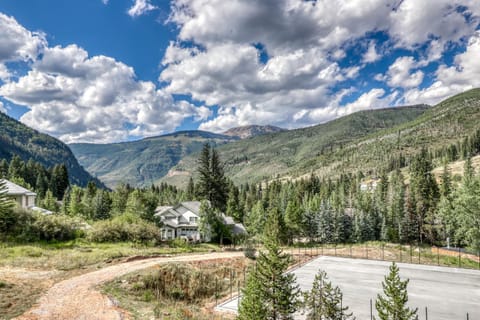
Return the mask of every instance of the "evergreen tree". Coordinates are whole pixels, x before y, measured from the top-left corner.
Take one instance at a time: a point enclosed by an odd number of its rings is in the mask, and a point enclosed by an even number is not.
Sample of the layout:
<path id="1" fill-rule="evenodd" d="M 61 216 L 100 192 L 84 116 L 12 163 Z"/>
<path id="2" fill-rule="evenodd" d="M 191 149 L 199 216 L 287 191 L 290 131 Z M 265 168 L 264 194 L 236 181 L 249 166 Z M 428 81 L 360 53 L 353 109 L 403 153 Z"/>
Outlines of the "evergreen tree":
<path id="1" fill-rule="evenodd" d="M 233 185 L 233 183 L 232 183 L 229 188 L 229 193 L 227 203 L 226 215 L 233 217 L 235 221 L 239 222 L 243 222 L 243 211 L 240 206 L 239 196 L 239 192 L 238 188 Z"/>
<path id="2" fill-rule="evenodd" d="M 64 194 L 69 185 L 69 181 L 67 167 L 63 164 L 53 166 L 52 173 L 50 183 L 50 189 L 55 197 L 59 200 L 63 199 Z"/>
<path id="3" fill-rule="evenodd" d="M 302 214 L 301 209 L 297 203 L 293 201 L 289 201 L 286 208 L 285 213 L 285 219 L 284 217 L 287 233 L 287 237 L 288 243 L 292 244 L 294 239 L 295 238 L 301 236 L 302 218 Z"/>
<path id="4" fill-rule="evenodd" d="M 256 268 L 256 272 L 250 272 L 249 277 L 252 277 L 252 285 L 254 289 L 244 291 L 244 297 L 241 302 L 239 310 L 239 315 L 240 319 L 258 319 L 275 320 L 279 319 L 286 320 L 293 319 L 293 315 L 299 306 L 299 296 L 300 292 L 295 282 L 295 275 L 292 273 L 285 273 L 291 260 L 290 256 L 282 252 L 278 239 L 280 230 L 278 216 L 274 211 L 269 215 L 265 230 L 265 238 L 264 242 L 265 250 L 260 252 L 257 261 Z M 264 307 L 260 318 L 250 313 L 253 310 L 258 310 L 260 307 L 260 302 Z M 256 298 L 259 302 L 255 302 L 251 300 Z"/>
<path id="5" fill-rule="evenodd" d="M 8 175 L 8 171 L 9 165 L 6 159 L 2 159 L 1 161 L 0 159 L 0 179 L 6 179 Z"/>
<path id="6" fill-rule="evenodd" d="M 14 155 L 11 160 L 9 165 L 8 174 L 8 179 L 11 180 L 15 178 L 19 178 L 22 177 L 22 166 L 23 162 L 19 156 L 18 155 Z"/>
<path id="7" fill-rule="evenodd" d="M 348 313 L 348 306 L 343 306 L 342 300 L 343 298 L 341 291 L 338 286 L 334 288 L 328 280 L 327 274 L 323 271 L 320 270 L 316 275 L 314 280 L 312 289 L 305 294 L 304 302 L 307 309 L 307 320 L 339 320 L 356 319 L 352 315 L 352 313 Z"/>
<path id="8" fill-rule="evenodd" d="M 238 320 L 262 320 L 267 319 L 267 307 L 264 302 L 263 295 L 263 287 L 259 280 L 256 268 L 252 267 L 249 271 L 246 280 L 245 286 L 242 290 L 242 295 L 240 301 L 238 312 Z"/>
<path id="9" fill-rule="evenodd" d="M 44 208 L 53 212 L 58 212 L 59 210 L 59 206 L 57 203 L 56 199 L 53 194 L 52 191 L 49 190 L 48 189 L 42 202 Z"/>
<path id="10" fill-rule="evenodd" d="M 93 200 L 93 219 L 96 220 L 107 219 L 111 217 L 111 211 L 112 201 L 109 193 L 103 189 L 99 189 L 96 194 Z"/>
<path id="11" fill-rule="evenodd" d="M 191 201 L 195 199 L 195 185 L 192 177 L 190 177 L 189 180 L 186 190 L 186 197 L 188 201 Z"/>
<path id="12" fill-rule="evenodd" d="M 207 142 L 203 148 L 198 161 L 198 171 L 199 175 L 198 190 L 199 196 L 209 201 L 212 207 L 224 212 L 225 212 L 228 193 L 228 188 L 227 181 L 224 174 L 223 164 L 221 162 L 218 154 L 216 150 L 210 147 L 210 146 Z"/>
<path id="13" fill-rule="evenodd" d="M 430 158 L 431 158 L 426 149 L 424 148 L 419 155 L 416 156 L 410 166 L 411 191 L 414 195 L 416 202 L 416 209 L 417 219 L 419 226 L 419 241 L 423 242 L 426 238 L 431 244 L 437 240 L 437 233 L 435 215 L 436 217 L 436 207 L 439 197 L 438 187 L 432 173 L 431 172 L 433 168 Z"/>
<path id="14" fill-rule="evenodd" d="M 380 320 L 409 320 L 418 319 L 417 313 L 417 309 L 413 310 L 407 307 L 408 297 L 407 286 L 409 281 L 408 279 L 403 281 L 400 279 L 398 266 L 393 262 L 389 269 L 389 273 L 382 284 L 383 290 L 383 295 L 378 295 L 375 305 Z"/>
<path id="15" fill-rule="evenodd" d="M 15 217 L 13 211 L 14 204 L 12 200 L 7 196 L 7 188 L 5 180 L 0 179 L 0 233 L 7 232 L 15 223 Z"/>

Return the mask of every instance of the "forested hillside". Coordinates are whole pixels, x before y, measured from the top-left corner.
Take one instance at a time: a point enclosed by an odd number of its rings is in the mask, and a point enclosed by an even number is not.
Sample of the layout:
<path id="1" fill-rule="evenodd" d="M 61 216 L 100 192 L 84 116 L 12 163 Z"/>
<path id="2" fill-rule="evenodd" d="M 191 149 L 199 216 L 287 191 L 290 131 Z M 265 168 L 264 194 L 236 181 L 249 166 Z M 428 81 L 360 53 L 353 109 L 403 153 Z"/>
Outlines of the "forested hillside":
<path id="1" fill-rule="evenodd" d="M 184 157 L 201 150 L 203 144 L 207 142 L 214 146 L 237 140 L 237 138 L 200 131 L 185 131 L 136 141 L 111 144 L 74 144 L 70 145 L 79 162 L 91 173 L 96 175 L 108 186 L 113 187 L 122 182 L 137 186 L 145 186 L 151 184 L 163 176 Z"/>
<path id="2" fill-rule="evenodd" d="M 9 162 L 16 154 L 25 162 L 31 159 L 47 167 L 53 167 L 56 165 L 64 164 L 68 170 L 70 182 L 81 186 L 86 186 L 89 181 L 95 180 L 98 185 L 102 184 L 80 166 L 75 157 L 68 146 L 59 140 L 48 135 L 39 132 L 0 112 L 0 159 L 4 159 Z"/>
<path id="3" fill-rule="evenodd" d="M 316 126 L 264 135 L 228 144 L 217 148 L 222 158 L 226 163 L 226 173 L 235 183 L 254 182 L 279 177 L 295 177 L 319 168 L 324 164 L 321 159 L 335 154 L 355 142 L 360 141 L 371 134 L 386 129 L 414 120 L 428 110 L 428 105 L 415 106 L 366 111 L 359 112 Z M 183 171 L 194 173 L 190 168 L 195 168 L 195 155 L 182 160 L 173 170 Z M 167 176 L 162 181 L 178 184 L 178 180 L 174 180 Z"/>
<path id="4" fill-rule="evenodd" d="M 470 142 L 465 140 L 469 136 L 473 135 L 480 121 L 480 89 L 474 89 L 446 100 L 433 107 L 418 106 L 359 112 L 318 126 L 252 138 L 219 147 L 218 151 L 226 163 L 226 174 L 237 183 L 256 182 L 277 178 L 292 179 L 307 176 L 312 172 L 321 177 L 337 177 L 342 173 L 354 173 L 360 170 L 367 174 L 376 174 L 383 168 L 390 170 L 407 167 L 413 156 L 419 153 L 422 147 L 427 147 L 432 154 L 433 164 L 440 167 L 445 155 L 451 162 L 467 154 Z M 191 172 L 194 162 L 194 157 L 186 157 L 174 170 Z M 179 184 L 167 176 L 161 181 Z"/>

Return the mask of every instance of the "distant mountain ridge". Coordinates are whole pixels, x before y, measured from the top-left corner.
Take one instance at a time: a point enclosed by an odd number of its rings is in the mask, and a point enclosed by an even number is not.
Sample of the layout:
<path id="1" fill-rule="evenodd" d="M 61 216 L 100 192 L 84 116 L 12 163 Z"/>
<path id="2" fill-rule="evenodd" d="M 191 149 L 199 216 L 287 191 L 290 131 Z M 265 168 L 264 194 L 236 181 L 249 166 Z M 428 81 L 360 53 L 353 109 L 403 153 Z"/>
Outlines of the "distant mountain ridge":
<path id="1" fill-rule="evenodd" d="M 246 125 L 248 126 L 235 127 L 223 132 L 223 135 L 234 137 L 239 137 L 237 138 L 244 139 L 249 138 L 261 135 L 280 132 L 288 130 L 282 128 L 270 125 Z"/>
<path id="2" fill-rule="evenodd" d="M 238 140 L 238 138 L 204 131 L 192 130 L 194 131 L 181 131 L 155 137 L 151 137 L 136 141 L 107 144 L 98 144 L 78 143 L 69 145 L 79 161 L 88 171 L 96 175 L 108 186 L 113 188 L 120 183 L 128 183 L 135 186 L 148 186 L 167 174 L 172 167 L 178 164 L 181 159 L 190 154 L 200 151 L 203 145 L 207 142 L 215 146 Z"/>
<path id="3" fill-rule="evenodd" d="M 81 166 L 68 146 L 59 140 L 46 134 L 41 133 L 0 112 L 0 159 L 6 159 L 8 162 L 14 155 L 18 155 L 23 161 L 27 161 L 31 159 L 47 167 L 51 167 L 57 164 L 65 164 L 68 170 L 70 182 L 82 186 L 86 186 L 89 181 L 95 181 L 99 186 L 102 183 L 92 176 Z"/>
<path id="4" fill-rule="evenodd" d="M 398 107 L 360 111 L 319 125 L 253 137 L 220 146 L 216 148 L 225 164 L 225 174 L 236 183 L 256 182 L 272 179 L 277 177 L 294 178 L 314 171 L 321 175 L 328 173 L 338 174 L 341 170 L 340 166 L 342 162 L 351 160 L 352 156 L 332 162 L 323 162 L 321 159 L 340 150 L 365 139 L 370 136 L 416 120 L 432 108 L 427 105 Z M 196 154 L 183 158 L 171 171 L 176 175 L 169 175 L 158 181 L 185 186 L 189 176 L 195 175 Z"/>

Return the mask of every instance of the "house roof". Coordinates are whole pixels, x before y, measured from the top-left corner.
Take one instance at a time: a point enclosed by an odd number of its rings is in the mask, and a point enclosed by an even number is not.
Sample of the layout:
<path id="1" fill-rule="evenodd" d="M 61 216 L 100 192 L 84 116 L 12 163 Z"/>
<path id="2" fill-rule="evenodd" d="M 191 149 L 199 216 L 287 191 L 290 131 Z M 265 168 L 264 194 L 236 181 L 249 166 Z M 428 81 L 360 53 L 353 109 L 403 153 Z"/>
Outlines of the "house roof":
<path id="1" fill-rule="evenodd" d="M 0 182 L 5 182 L 6 188 L 7 186 L 7 190 L 6 194 L 9 195 L 21 195 L 32 196 L 36 196 L 36 193 L 35 193 L 16 184 L 8 180 L 4 179 L 0 179 Z"/>

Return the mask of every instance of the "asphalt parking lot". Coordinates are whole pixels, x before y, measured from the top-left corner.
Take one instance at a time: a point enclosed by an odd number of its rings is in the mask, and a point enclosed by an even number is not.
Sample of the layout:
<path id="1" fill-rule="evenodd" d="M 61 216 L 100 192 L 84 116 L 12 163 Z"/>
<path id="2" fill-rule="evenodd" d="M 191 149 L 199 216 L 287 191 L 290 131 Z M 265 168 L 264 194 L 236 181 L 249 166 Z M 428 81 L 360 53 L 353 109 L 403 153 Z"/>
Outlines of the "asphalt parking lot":
<path id="1" fill-rule="evenodd" d="M 409 307 L 418 308 L 419 320 L 427 319 L 425 308 L 427 308 L 428 319 L 439 320 L 467 319 L 467 312 L 470 320 L 480 320 L 480 271 L 443 267 L 398 263 L 401 279 L 411 279 L 408 286 L 409 300 Z M 352 259 L 322 256 L 293 271 L 302 290 L 310 290 L 315 275 L 319 269 L 326 271 L 332 284 L 339 286 L 344 296 L 344 305 L 348 306 L 358 320 L 370 320 L 370 298 L 374 304 L 377 294 L 382 292 L 381 284 L 391 263 L 387 262 L 358 259 Z M 218 310 L 236 311 L 239 299 L 234 299 L 219 306 Z M 305 318 L 299 314 L 296 319 Z"/>

